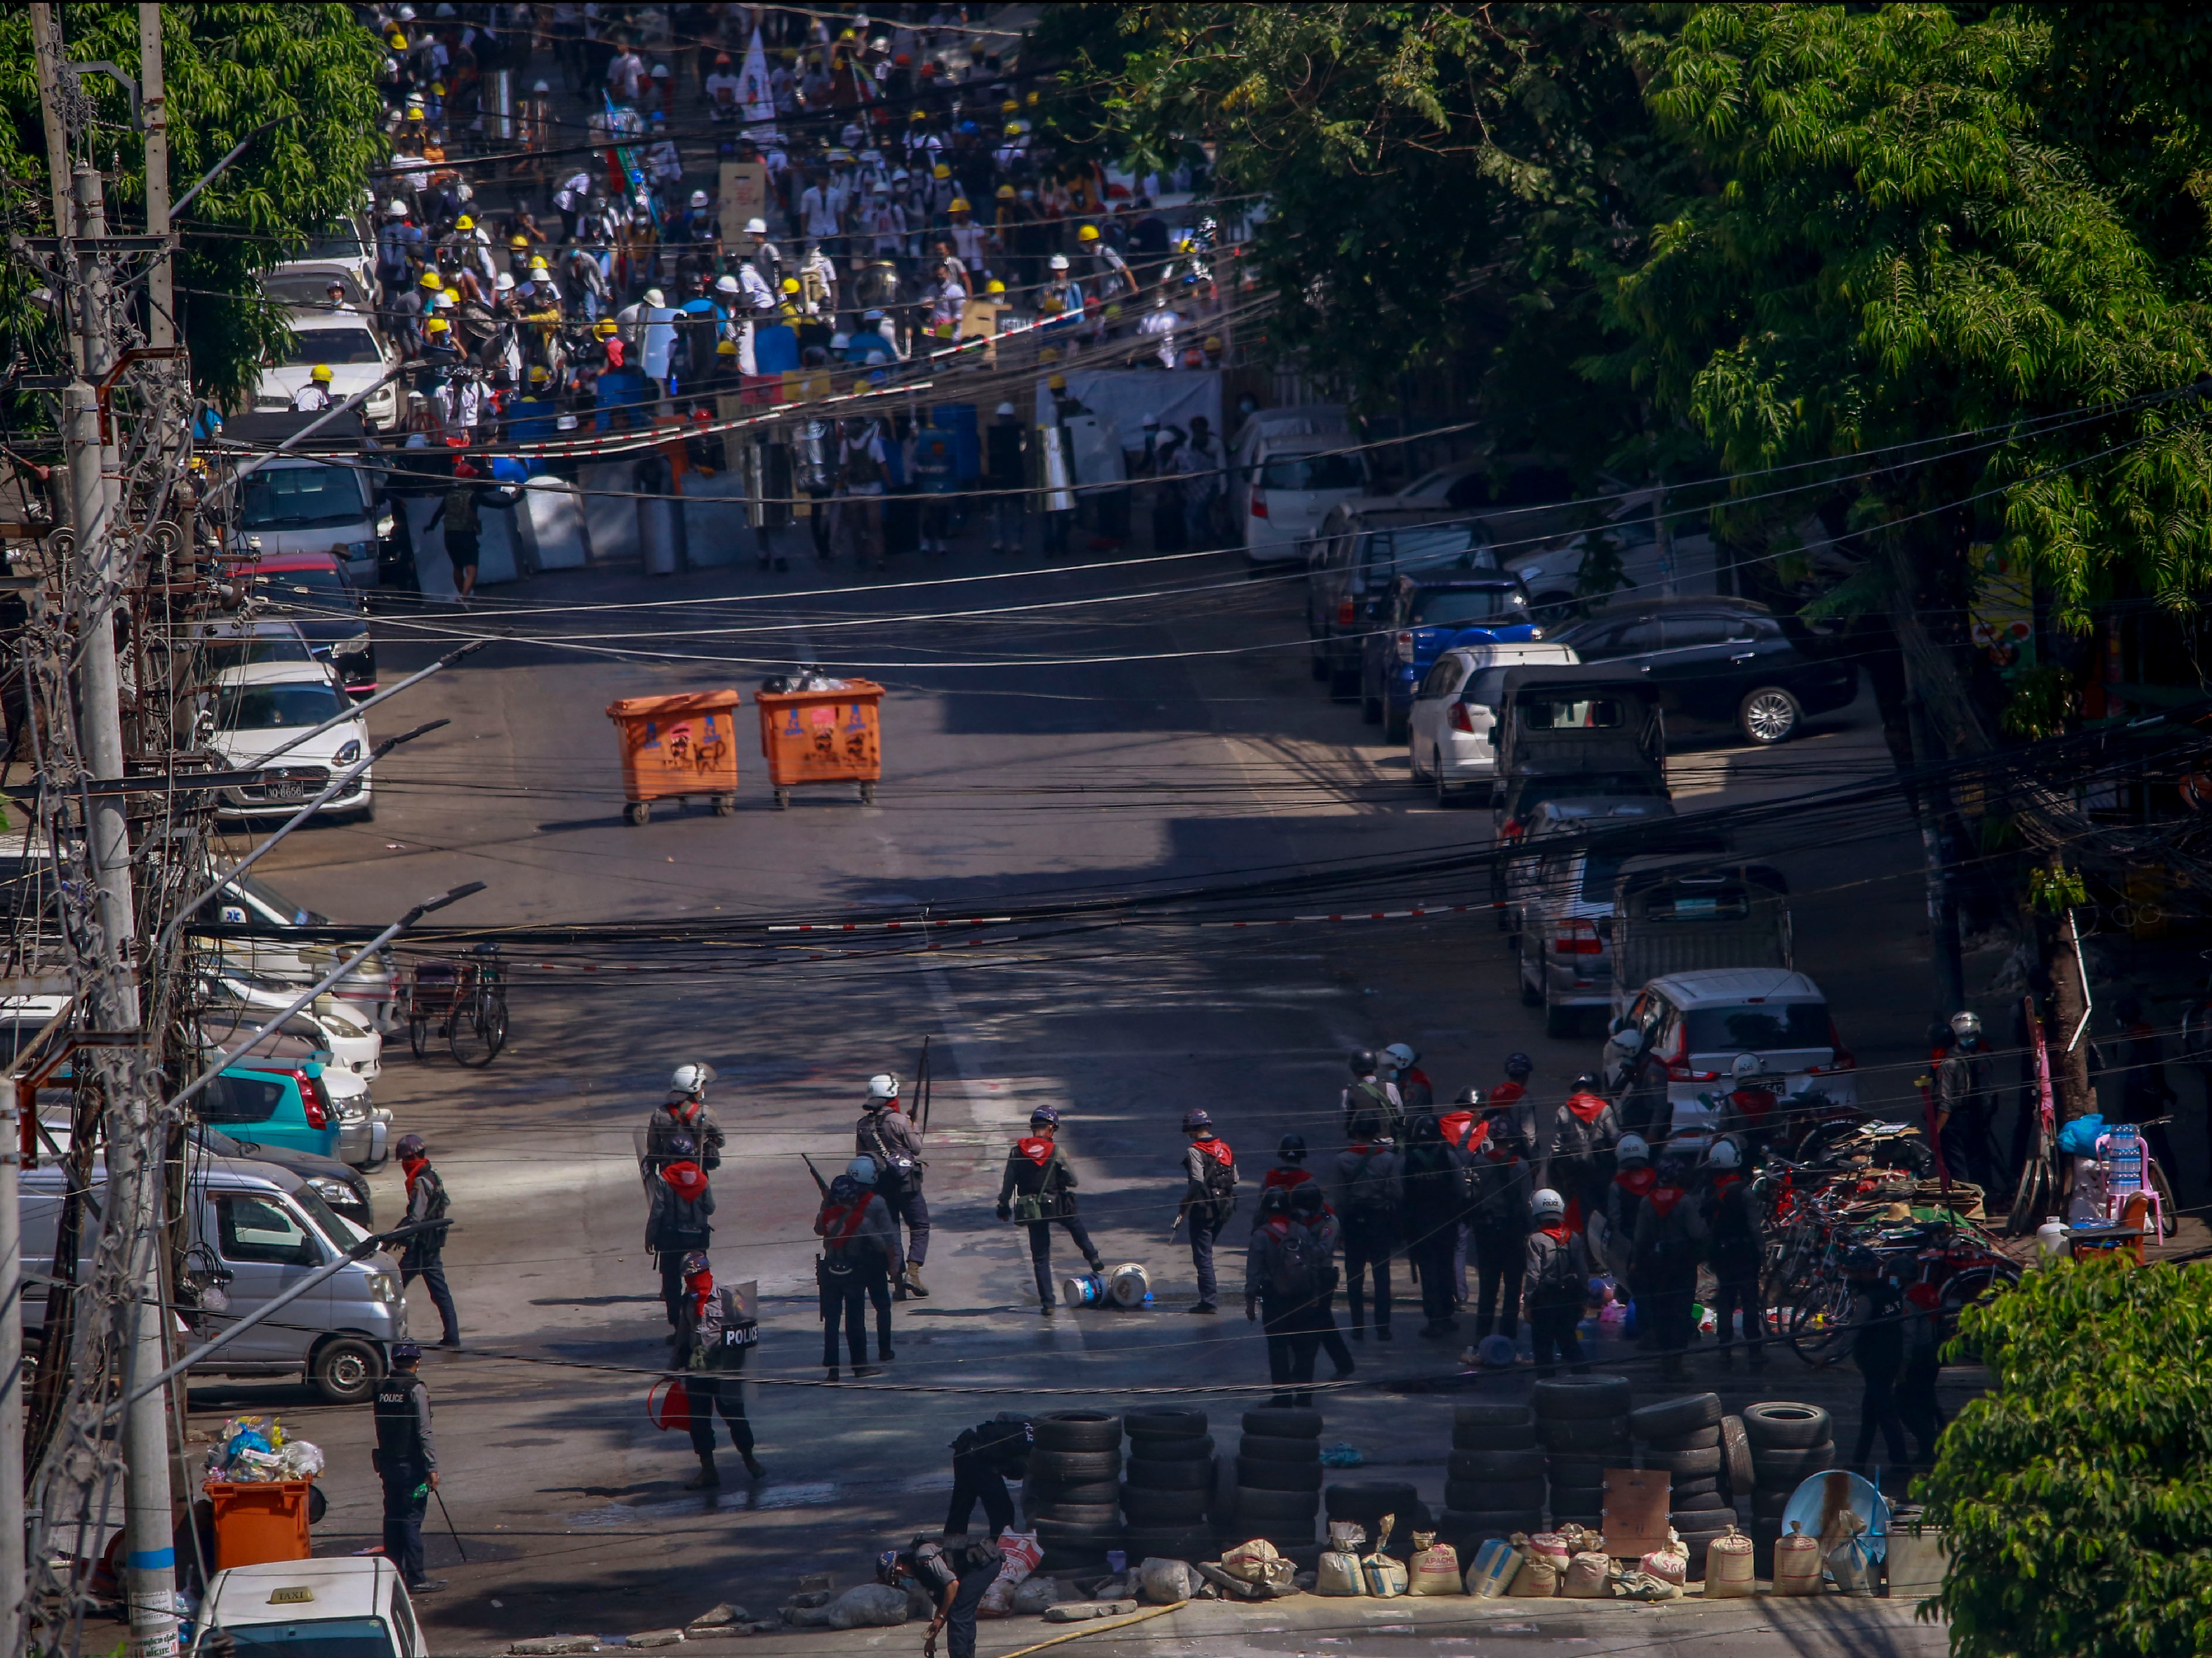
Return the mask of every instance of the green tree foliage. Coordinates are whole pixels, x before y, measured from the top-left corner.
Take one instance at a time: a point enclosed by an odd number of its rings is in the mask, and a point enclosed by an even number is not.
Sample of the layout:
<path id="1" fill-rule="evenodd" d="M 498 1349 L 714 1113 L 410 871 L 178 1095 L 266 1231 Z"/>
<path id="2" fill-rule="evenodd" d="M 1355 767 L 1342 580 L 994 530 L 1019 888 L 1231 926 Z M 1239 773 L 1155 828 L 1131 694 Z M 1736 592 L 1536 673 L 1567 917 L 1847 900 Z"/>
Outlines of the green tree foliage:
<path id="1" fill-rule="evenodd" d="M 1506 447 L 1540 441 L 1556 452 L 1595 460 L 1639 423 L 1633 401 L 1578 380 L 1571 364 L 1592 349 L 1614 274 L 1640 257 L 1648 225 L 1662 216 L 1682 155 L 1656 140 L 1616 13 L 1575 5 L 1170 5 L 1048 8 L 1042 44 L 1062 55 L 1075 106 L 1104 123 L 1104 148 L 1157 162 L 1194 138 L 1212 143 L 1221 193 L 1267 201 L 1251 259 L 1282 305 L 1267 325 L 1270 341 L 1382 392 L 1396 374 L 1472 348 L 1483 355 L 1486 404 Z"/>
<path id="2" fill-rule="evenodd" d="M 1993 1388 L 1965 1407 L 1942 1436 L 1936 1470 L 1926 1484 L 1931 1519 L 1946 1528 L 1953 1560 L 1940 1600 L 1956 1658 L 2189 1658 L 2212 1649 L 2212 1276 L 2197 1269 L 2103 1263 L 2055 1266 L 1961 1315 L 1961 1335 L 1991 1371 Z"/>
<path id="3" fill-rule="evenodd" d="M 237 398 L 252 386 L 256 361 L 286 339 L 280 315 L 254 298 L 253 274 L 304 250 L 315 230 L 334 217 L 366 207 L 369 170 L 385 154 L 376 79 L 382 48 L 343 6 L 334 4 L 165 5 L 164 57 L 173 195 L 179 194 L 257 125 L 283 117 L 188 207 L 176 276 L 181 319 L 199 387 L 218 398 Z M 22 234 L 54 234 L 27 7 L 0 9 L 0 171 L 10 224 Z M 106 174 L 111 228 L 120 233 L 142 228 L 144 197 L 143 142 L 129 124 L 128 98 L 112 80 L 93 74 L 82 82 L 97 111 L 90 152 Z M 137 73 L 137 8 L 132 4 L 74 4 L 58 9 L 71 62 L 112 61 Z M 20 270 L 0 293 L 0 325 L 30 341 L 49 367 L 65 361 L 59 335 L 26 304 Z"/>

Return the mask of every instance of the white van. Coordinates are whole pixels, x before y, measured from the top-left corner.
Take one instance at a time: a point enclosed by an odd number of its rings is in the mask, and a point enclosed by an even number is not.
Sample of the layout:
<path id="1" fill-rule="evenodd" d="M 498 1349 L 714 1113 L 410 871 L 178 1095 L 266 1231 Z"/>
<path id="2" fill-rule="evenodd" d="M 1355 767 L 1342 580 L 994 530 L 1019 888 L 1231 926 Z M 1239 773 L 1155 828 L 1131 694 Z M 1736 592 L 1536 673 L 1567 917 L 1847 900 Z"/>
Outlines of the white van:
<path id="1" fill-rule="evenodd" d="M 1371 488 L 1365 454 L 1358 452 L 1346 410 L 1340 405 L 1298 405 L 1255 412 L 1243 422 L 1231 450 L 1228 504 L 1249 561 L 1258 564 L 1303 558 L 1303 543 L 1314 536 L 1331 507 Z"/>
<path id="2" fill-rule="evenodd" d="M 1455 788 L 1492 783 L 1498 770 L 1493 733 L 1505 671 L 1518 666 L 1577 664 L 1573 648 L 1556 643 L 1527 642 L 1462 647 L 1443 653 L 1417 689 L 1408 714 L 1409 764 L 1416 785 L 1433 785 L 1439 805 L 1447 804 Z"/>
<path id="3" fill-rule="evenodd" d="M 362 1242 L 368 1235 L 333 1212 L 306 1179 L 268 1163 L 210 1156 L 193 1159 L 188 1212 L 187 1276 L 205 1285 L 186 1351 Z M 255 1326 L 190 1372 L 193 1376 L 304 1376 L 332 1404 L 365 1403 L 387 1370 L 390 1345 L 408 1334 L 398 1262 L 380 1251 L 342 1266 L 270 1321 Z M 46 1160 L 19 1176 L 26 1276 L 52 1274 L 64 1187 L 64 1169 Z M 45 1321 L 46 1296 L 34 1278 L 25 1295 L 26 1338 L 40 1339 Z M 99 1227 L 87 1213 L 78 1281 L 88 1269 Z M 105 1163 L 94 1161 L 88 1194 L 95 1204 L 105 1200 Z"/>
<path id="4" fill-rule="evenodd" d="M 383 1557 L 345 1557 L 269 1562 L 222 1570 L 209 1583 L 191 1651 L 195 1658 L 230 1652 L 264 1658 L 293 1654 L 298 1658 L 428 1658 L 429 1651 L 395 1563 Z"/>

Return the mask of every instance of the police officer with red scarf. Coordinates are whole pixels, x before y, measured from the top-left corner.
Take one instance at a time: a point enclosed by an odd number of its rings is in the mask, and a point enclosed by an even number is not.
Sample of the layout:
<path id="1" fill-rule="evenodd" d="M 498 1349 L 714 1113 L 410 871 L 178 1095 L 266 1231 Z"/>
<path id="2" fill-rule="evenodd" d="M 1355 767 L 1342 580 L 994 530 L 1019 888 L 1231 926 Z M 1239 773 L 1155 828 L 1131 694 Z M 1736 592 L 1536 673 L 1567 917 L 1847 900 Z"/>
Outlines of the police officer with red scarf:
<path id="1" fill-rule="evenodd" d="M 1759 1281 L 1764 1251 L 1758 1206 L 1743 1176 L 1741 1150 L 1731 1139 L 1716 1140 L 1707 1155 L 1706 1224 L 1710 1233 L 1709 1254 L 1717 1281 L 1715 1309 L 1718 1350 L 1723 1364 L 1732 1364 L 1735 1316 L 1740 1309 L 1752 1368 L 1763 1368 L 1765 1327 Z"/>
<path id="2" fill-rule="evenodd" d="M 441 1180 L 428 1161 L 426 1143 L 417 1133 L 404 1135 L 396 1150 L 405 1176 L 409 1200 L 404 1224 L 426 1227 L 408 1237 L 401 1256 L 402 1288 L 418 1276 L 422 1278 L 442 1323 L 440 1347 L 457 1347 L 461 1344 L 458 1316 L 442 1265 L 442 1249 L 447 1230 L 448 1197 Z"/>
<path id="3" fill-rule="evenodd" d="M 1540 1380 L 1554 1376 L 1553 1356 L 1568 1363 L 1574 1374 L 1586 1374 L 1577 1330 L 1588 1297 L 1589 1260 L 1583 1236 L 1567 1225 L 1566 1203 L 1559 1192 L 1547 1187 L 1535 1193 L 1530 1205 L 1532 1226 L 1526 1238 L 1523 1278 L 1536 1373 Z"/>
<path id="4" fill-rule="evenodd" d="M 1056 1297 L 1050 1259 L 1052 1227 L 1056 1224 L 1065 1229 L 1094 1273 L 1104 1272 L 1104 1263 L 1077 1214 L 1075 1175 L 1055 1143 L 1060 1118 L 1056 1108 L 1042 1105 L 1031 1113 L 1029 1134 L 1010 1150 L 997 1204 L 998 1219 L 1025 1224 L 1041 1315 L 1050 1315 L 1055 1311 Z"/>
<path id="5" fill-rule="evenodd" d="M 1213 1257 L 1215 1241 L 1235 1211 L 1237 1172 L 1232 1148 L 1215 1133 L 1209 1113 L 1195 1108 L 1186 1113 L 1181 1127 L 1189 1138 L 1183 1161 L 1187 1187 L 1178 1206 L 1178 1217 L 1189 1224 L 1193 1260 L 1198 1281 L 1199 1300 L 1188 1311 L 1200 1315 L 1213 1315 L 1217 1310 L 1218 1284 Z"/>
<path id="6" fill-rule="evenodd" d="M 1616 1171 L 1606 1187 L 1602 1207 L 1606 1223 L 1603 1236 L 1604 1267 L 1613 1274 L 1633 1300 L 1633 1242 L 1637 1224 L 1645 1199 L 1658 1180 L 1657 1173 L 1651 1164 L 1648 1144 L 1640 1134 L 1625 1133 L 1615 1145 Z M 1639 1345 L 1648 1345 L 1649 1325 L 1639 1326 Z"/>
<path id="7" fill-rule="evenodd" d="M 673 1160 L 662 1168 L 649 1189 L 645 1248 L 654 1255 L 661 1277 L 661 1294 L 672 1331 L 679 1326 L 684 1257 L 693 1251 L 710 1247 L 714 1204 L 707 1174 L 692 1158 L 696 1150 L 687 1136 L 676 1136 L 668 1144 Z"/>
<path id="8" fill-rule="evenodd" d="M 714 1420 L 718 1412 L 729 1428 L 732 1442 L 752 1479 L 763 1478 L 767 1471 L 755 1456 L 755 1437 L 744 1409 L 740 1374 L 759 1335 L 758 1323 L 733 1290 L 716 1286 L 708 1256 L 703 1250 L 693 1250 L 683 1258 L 684 1294 L 672 1344 L 674 1362 L 684 1378 L 690 1403 L 689 1434 L 701 1468 L 685 1489 L 711 1488 L 721 1483 L 714 1456 Z"/>
<path id="9" fill-rule="evenodd" d="M 1603 1095 L 1601 1080 L 1594 1073 L 1585 1072 L 1577 1078 L 1554 1122 L 1553 1146 L 1548 1172 L 1550 1183 L 1567 1201 L 1567 1224 L 1576 1230 L 1583 1229 L 1602 1197 L 1604 1187 L 1613 1169 L 1616 1145 L 1620 1137 L 1620 1121 L 1611 1102 Z"/>
<path id="10" fill-rule="evenodd" d="M 1701 1208 L 1690 1188 L 1689 1178 L 1679 1157 L 1665 1158 L 1638 1215 L 1631 1250 L 1639 1327 L 1648 1320 L 1662 1363 L 1662 1376 L 1671 1381 L 1682 1377 L 1690 1336 L 1697 1271 L 1709 1236 Z"/>

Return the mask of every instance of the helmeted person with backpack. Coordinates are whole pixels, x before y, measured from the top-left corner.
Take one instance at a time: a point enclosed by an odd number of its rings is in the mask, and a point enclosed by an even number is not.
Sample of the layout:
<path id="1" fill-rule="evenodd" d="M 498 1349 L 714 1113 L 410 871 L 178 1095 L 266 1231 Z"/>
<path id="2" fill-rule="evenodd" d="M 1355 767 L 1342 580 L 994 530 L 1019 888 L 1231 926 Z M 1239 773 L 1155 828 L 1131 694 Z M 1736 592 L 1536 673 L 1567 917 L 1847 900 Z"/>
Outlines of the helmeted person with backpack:
<path id="1" fill-rule="evenodd" d="M 872 1158 L 878 1173 L 875 1190 L 896 1220 L 904 1223 L 908 1230 L 903 1275 L 897 1287 L 902 1294 L 927 1298 L 920 1274 L 927 1258 L 931 1228 L 929 1212 L 922 1190 L 925 1163 L 918 1127 L 901 1109 L 899 1080 L 887 1072 L 870 1077 L 862 1113 L 855 1127 L 855 1151 Z"/>
<path id="2" fill-rule="evenodd" d="M 1275 1163 L 1263 1176 L 1262 1189 L 1280 1187 L 1290 1190 L 1313 1180 L 1313 1174 L 1304 1166 L 1309 1147 L 1304 1136 L 1293 1133 L 1283 1136 L 1279 1142 Z"/>
<path id="3" fill-rule="evenodd" d="M 1077 1218 L 1076 1177 L 1055 1141 L 1060 1118 L 1055 1108 L 1046 1105 L 1033 1111 L 1030 1120 L 1030 1133 L 1010 1149 L 997 1203 L 998 1219 L 1025 1224 L 1041 1315 L 1051 1315 L 1055 1310 L 1057 1297 L 1051 1266 L 1051 1230 L 1055 1224 L 1065 1229 L 1093 1272 L 1103 1272 L 1104 1265 L 1086 1230 Z"/>
<path id="4" fill-rule="evenodd" d="M 1641 1135 L 1632 1133 L 1622 1135 L 1615 1148 L 1616 1170 L 1605 1192 L 1603 1208 L 1605 1224 L 1601 1240 L 1601 1270 L 1609 1271 L 1633 1300 L 1636 1295 L 1633 1244 L 1637 1224 L 1646 1198 L 1658 1181 L 1658 1173 L 1651 1163 L 1648 1145 Z M 1649 1321 L 1639 1323 L 1639 1345 L 1649 1345 Z"/>
<path id="5" fill-rule="evenodd" d="M 1318 1187 L 1307 1187 L 1294 1193 L 1279 1187 L 1264 1192 L 1247 1252 L 1246 1316 L 1261 1321 L 1267 1337 L 1271 1379 L 1279 1389 L 1271 1400 L 1276 1406 L 1310 1406 L 1313 1394 L 1296 1384 L 1311 1382 L 1323 1329 L 1333 1325 L 1326 1307 L 1336 1283 L 1334 1222 L 1320 1206 Z M 1303 1216 L 1294 1212 L 1293 1199 L 1305 1198 L 1311 1212 Z"/>
<path id="6" fill-rule="evenodd" d="M 662 1168 L 648 1191 L 648 1211 L 644 1242 L 646 1249 L 653 1254 L 661 1276 L 662 1297 L 672 1331 L 678 1326 L 683 1291 L 683 1260 L 692 1251 L 703 1251 L 710 1246 L 715 1204 L 707 1174 L 693 1158 L 696 1149 L 688 1136 L 672 1136 L 667 1147 L 673 1159 Z"/>
<path id="7" fill-rule="evenodd" d="M 1402 1099 L 1395 1085 L 1379 1076 L 1377 1056 L 1373 1051 L 1362 1049 L 1350 1054 L 1349 1064 L 1353 1080 L 1343 1090 L 1340 1102 L 1345 1134 L 1350 1138 L 1352 1118 L 1360 1109 L 1373 1109 L 1381 1115 L 1386 1136 L 1403 1145 L 1407 1133 L 1407 1118 Z"/>
<path id="8" fill-rule="evenodd" d="M 1396 1042 L 1379 1052 L 1378 1064 L 1389 1070 L 1388 1082 L 1398 1091 L 1403 1108 L 1409 1115 L 1434 1108 L 1434 1084 L 1426 1072 L 1419 1066 L 1419 1054 L 1408 1043 Z"/>
<path id="9" fill-rule="evenodd" d="M 1565 1201 L 1559 1192 L 1547 1187 L 1534 1193 L 1530 1206 L 1532 1224 L 1525 1240 L 1523 1280 L 1537 1376 L 1547 1380 L 1555 1376 L 1554 1356 L 1569 1364 L 1574 1374 L 1586 1374 L 1577 1330 L 1589 1296 L 1589 1259 L 1583 1236 L 1567 1226 Z"/>
<path id="10" fill-rule="evenodd" d="M 1516 1051 L 1508 1054 L 1501 1066 L 1506 1079 L 1489 1090 L 1486 1096 L 1488 1106 L 1504 1108 L 1522 1136 L 1525 1156 L 1534 1167 L 1540 1163 L 1542 1149 L 1534 1114 L 1534 1102 L 1528 1094 L 1528 1084 L 1534 1068 L 1533 1060 L 1525 1053 Z"/>
<path id="11" fill-rule="evenodd" d="M 1877 1431 L 1882 1435 L 1891 1467 L 1908 1466 L 1903 1420 L 1895 1390 L 1905 1359 L 1907 1307 L 1903 1291 L 1873 1249 L 1862 1246 L 1853 1249 L 1844 1261 L 1851 1302 L 1852 1358 L 1863 1382 L 1859 1432 L 1850 1467 L 1865 1473 Z"/>
<path id="12" fill-rule="evenodd" d="M 1428 1339 L 1446 1336 L 1456 1331 L 1452 1264 L 1460 1223 L 1468 1212 L 1464 1173 L 1467 1160 L 1444 1140 L 1440 1123 L 1433 1114 L 1424 1114 L 1412 1123 L 1409 1140 L 1402 1155 L 1401 1210 L 1407 1255 L 1420 1279 L 1425 1321 L 1421 1334 Z"/>
<path id="13" fill-rule="evenodd" d="M 856 1378 L 874 1374 L 866 1365 L 866 1309 L 872 1301 L 877 1315 L 878 1363 L 892 1358 L 890 1283 L 898 1276 L 902 1264 L 897 1226 L 885 1205 L 872 1188 L 874 1174 L 872 1160 L 856 1157 L 853 1165 L 869 1164 L 860 1175 L 851 1168 L 831 1181 L 813 1228 L 823 1241 L 823 1254 L 817 1261 L 821 1315 L 824 1324 L 823 1363 L 830 1381 L 839 1381 L 837 1337 L 841 1321 L 845 1327 L 847 1351 Z"/>
<path id="14" fill-rule="evenodd" d="M 1189 1140 L 1182 1159 L 1187 1187 L 1178 1206 L 1178 1216 L 1188 1223 L 1199 1299 L 1188 1311 L 1210 1315 L 1217 1312 L 1218 1281 L 1213 1256 L 1216 1241 L 1234 1212 L 1238 1175 L 1232 1148 L 1215 1133 L 1210 1114 L 1200 1108 L 1187 1111 L 1181 1124 Z"/>
<path id="15" fill-rule="evenodd" d="M 1351 1145 L 1337 1157 L 1334 1171 L 1335 1203 L 1342 1240 L 1352 1339 L 1364 1339 L 1363 1300 L 1369 1272 L 1373 1275 L 1375 1335 L 1379 1341 L 1391 1340 L 1392 1290 L 1389 1259 L 1399 1238 L 1402 1161 L 1392 1142 L 1382 1137 L 1380 1115 L 1370 1108 L 1353 1114 Z"/>
<path id="16" fill-rule="evenodd" d="M 965 1536 L 975 1505 L 980 1501 L 985 1511 L 989 1540 L 1016 1523 L 1015 1503 L 1006 1487 L 1025 1479 L 1035 1433 L 1030 1419 L 1006 1412 L 999 1417 L 963 1430 L 951 1443 L 953 1485 L 944 1534 L 949 1539 Z"/>
<path id="17" fill-rule="evenodd" d="M 683 1376 L 690 1402 L 689 1435 L 700 1462 L 700 1473 L 686 1484 L 686 1490 L 714 1487 L 721 1483 L 714 1458 L 714 1419 L 719 1411 L 751 1478 L 760 1479 L 767 1472 L 755 1455 L 755 1437 L 744 1409 L 740 1375 L 759 1337 L 759 1324 L 733 1289 L 716 1286 L 708 1254 L 692 1250 L 683 1261 L 684 1294 L 672 1343 L 674 1363 Z"/>
<path id="18" fill-rule="evenodd" d="M 441 1254 L 449 1225 L 447 1218 L 450 1203 L 445 1187 L 429 1162 L 427 1144 L 420 1135 L 410 1133 L 403 1137 L 395 1149 L 405 1175 L 408 1199 L 405 1223 L 426 1228 L 408 1236 L 401 1255 L 401 1279 L 403 1289 L 416 1277 L 422 1278 L 441 1321 L 441 1347 L 458 1347 L 460 1344 L 458 1315 L 445 1275 Z"/>
<path id="19" fill-rule="evenodd" d="M 641 1178 L 649 1192 L 659 1171 L 678 1157 L 671 1148 L 679 1137 L 691 1147 L 684 1155 L 710 1173 L 719 1163 L 726 1134 L 705 1100 L 707 1086 L 717 1078 L 713 1067 L 702 1063 L 688 1062 L 674 1068 L 665 1102 L 653 1110 L 644 1127 L 640 1163 Z"/>
<path id="20" fill-rule="evenodd" d="M 1583 1230 L 1603 1194 L 1604 1186 L 1613 1172 L 1615 1147 L 1620 1137 L 1620 1121 L 1611 1102 L 1603 1095 L 1601 1080 L 1594 1073 L 1581 1074 L 1554 1120 L 1553 1144 L 1547 1171 L 1547 1181 L 1568 1203 L 1567 1224 L 1577 1230 Z"/>
<path id="21" fill-rule="evenodd" d="M 1742 1172 L 1741 1151 L 1731 1139 L 1716 1140 L 1706 1156 L 1705 1221 L 1710 1233 L 1709 1260 L 1717 1280 L 1714 1301 L 1718 1350 L 1723 1364 L 1732 1364 L 1735 1317 L 1740 1309 L 1751 1366 L 1763 1368 L 1765 1329 L 1759 1286 L 1765 1248 L 1758 1208 Z"/>
<path id="22" fill-rule="evenodd" d="M 1664 1162 L 1638 1214 L 1631 1248 L 1638 1326 L 1648 1321 L 1666 1380 L 1680 1379 L 1690 1336 L 1697 1271 L 1709 1236 L 1701 1211 L 1678 1159 L 1669 1157 Z"/>
<path id="23" fill-rule="evenodd" d="M 1477 1341 L 1494 1333 L 1511 1339 L 1516 1336 L 1534 1179 L 1510 1106 L 1493 1103 L 1485 1108 L 1487 1129 L 1473 1157 L 1466 1158 L 1469 1229 L 1477 1278 L 1475 1327 Z"/>

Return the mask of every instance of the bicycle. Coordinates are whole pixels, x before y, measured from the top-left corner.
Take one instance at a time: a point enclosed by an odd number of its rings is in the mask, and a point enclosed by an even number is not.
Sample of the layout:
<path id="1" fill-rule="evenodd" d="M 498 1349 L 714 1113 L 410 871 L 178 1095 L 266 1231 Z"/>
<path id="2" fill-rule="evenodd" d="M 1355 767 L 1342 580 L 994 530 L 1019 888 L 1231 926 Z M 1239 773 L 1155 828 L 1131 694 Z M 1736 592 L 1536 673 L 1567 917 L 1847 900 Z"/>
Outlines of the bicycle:
<path id="1" fill-rule="evenodd" d="M 488 1066 L 504 1045 L 509 1029 L 504 975 L 494 944 L 478 944 L 468 958 L 438 958 L 415 965 L 399 985 L 400 1015 L 408 1025 L 410 1050 L 418 1060 L 427 1055 L 433 1033 L 445 1039 L 456 1062 L 469 1069 Z"/>

